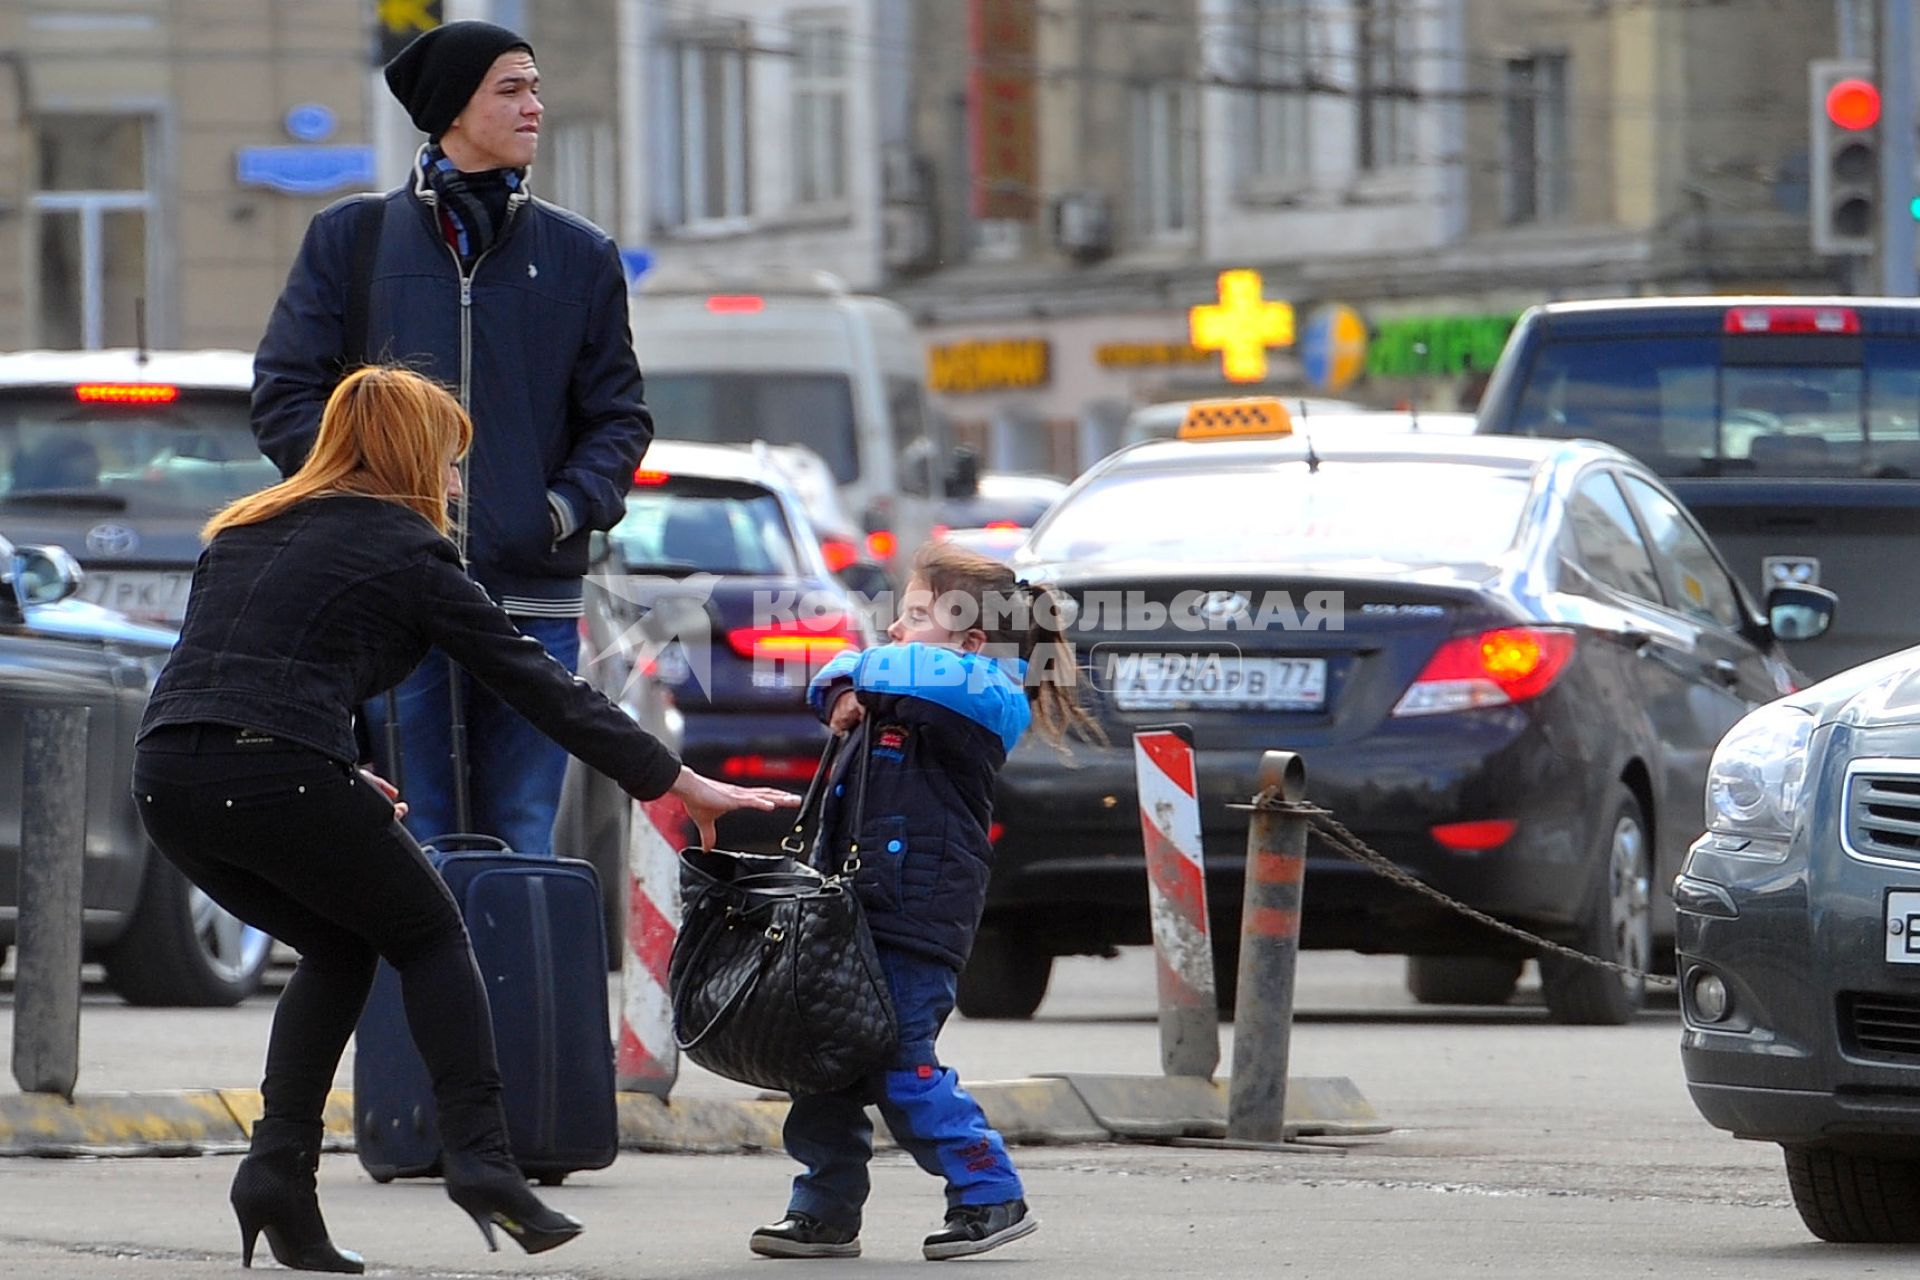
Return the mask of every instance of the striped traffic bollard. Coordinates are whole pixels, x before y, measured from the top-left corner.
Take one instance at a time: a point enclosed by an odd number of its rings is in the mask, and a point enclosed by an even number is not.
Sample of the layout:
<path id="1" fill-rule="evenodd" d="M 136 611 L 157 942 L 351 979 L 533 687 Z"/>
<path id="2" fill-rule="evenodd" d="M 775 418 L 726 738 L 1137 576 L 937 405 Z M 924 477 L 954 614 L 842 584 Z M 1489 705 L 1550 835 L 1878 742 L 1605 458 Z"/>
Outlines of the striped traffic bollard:
<path id="1" fill-rule="evenodd" d="M 1138 731 L 1134 736 L 1137 785 L 1149 887 L 1151 925 L 1156 954 L 1162 1066 L 1165 1075 L 1210 1078 L 1219 1062 L 1218 1017 L 1202 855 L 1201 831 L 1190 728 L 1179 726 Z"/>
<path id="2" fill-rule="evenodd" d="M 1234 1142 L 1279 1143 L 1285 1141 L 1284 1115 L 1308 825 L 1307 816 L 1286 808 L 1305 799 L 1305 766 L 1293 752 L 1265 751 L 1251 808 L 1237 991 L 1232 1069 L 1226 1138 Z"/>
<path id="3" fill-rule="evenodd" d="M 689 819 L 681 803 L 670 795 L 635 803 L 630 829 L 628 857 L 628 928 L 623 970 L 622 1017 L 617 1056 L 618 1089 L 650 1093 L 665 1099 L 676 1080 L 679 1055 L 674 1035 L 667 972 L 680 918 L 678 853 L 686 842 Z"/>

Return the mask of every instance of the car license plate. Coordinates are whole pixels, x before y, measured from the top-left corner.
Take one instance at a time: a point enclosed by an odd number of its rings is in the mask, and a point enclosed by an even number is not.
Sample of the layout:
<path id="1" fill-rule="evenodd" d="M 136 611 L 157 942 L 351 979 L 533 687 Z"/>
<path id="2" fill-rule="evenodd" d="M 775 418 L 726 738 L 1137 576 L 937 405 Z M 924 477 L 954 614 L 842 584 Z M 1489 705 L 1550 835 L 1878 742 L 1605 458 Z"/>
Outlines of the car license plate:
<path id="1" fill-rule="evenodd" d="M 78 596 L 82 600 L 122 612 L 140 620 L 176 623 L 182 618 L 191 581 L 191 573 L 182 571 L 99 570 L 87 569 Z"/>
<path id="2" fill-rule="evenodd" d="M 1920 964 L 1920 891 L 1904 890 L 1891 890 L 1886 893 L 1885 916 L 1886 962 L 1899 964 Z"/>
<path id="3" fill-rule="evenodd" d="M 1249 708 L 1320 711 L 1326 697 L 1326 660 L 1322 658 L 1291 658 L 1223 653 L 1139 652 L 1110 654 L 1107 670 L 1108 688 L 1116 706 L 1122 710 L 1160 710 L 1193 707 Z"/>

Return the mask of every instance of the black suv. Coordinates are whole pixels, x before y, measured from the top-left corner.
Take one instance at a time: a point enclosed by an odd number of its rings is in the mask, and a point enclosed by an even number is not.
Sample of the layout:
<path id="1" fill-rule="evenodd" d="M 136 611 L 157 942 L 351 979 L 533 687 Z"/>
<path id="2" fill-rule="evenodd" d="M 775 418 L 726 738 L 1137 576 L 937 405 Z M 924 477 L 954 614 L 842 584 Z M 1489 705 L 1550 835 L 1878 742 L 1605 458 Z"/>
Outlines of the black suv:
<path id="1" fill-rule="evenodd" d="M 1845 607 L 1818 649 L 1789 644 L 1794 663 L 1818 678 L 1920 641 L 1910 601 L 1920 592 L 1920 557 L 1910 549 L 1920 534 L 1920 302 L 1865 298 L 1638 298 L 1538 306 L 1522 316 L 1492 376 L 1480 409 L 1481 433 L 1593 438 L 1616 445 L 1652 467 L 1694 514 L 1756 597 L 1781 584 L 1819 585 L 1838 593 Z"/>

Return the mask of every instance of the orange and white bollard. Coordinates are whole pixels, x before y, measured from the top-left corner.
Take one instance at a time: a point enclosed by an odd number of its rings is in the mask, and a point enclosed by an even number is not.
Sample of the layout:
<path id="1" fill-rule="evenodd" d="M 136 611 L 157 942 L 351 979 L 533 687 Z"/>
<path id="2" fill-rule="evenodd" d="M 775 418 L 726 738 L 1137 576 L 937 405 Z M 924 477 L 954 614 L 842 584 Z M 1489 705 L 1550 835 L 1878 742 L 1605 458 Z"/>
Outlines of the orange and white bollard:
<path id="1" fill-rule="evenodd" d="M 1251 810 L 1236 1004 L 1235 1037 L 1226 1134 L 1229 1142 L 1278 1143 L 1285 1142 L 1285 1106 L 1308 831 L 1308 817 L 1286 808 L 1306 800 L 1305 764 L 1293 752 L 1264 752 L 1258 774 L 1259 791 L 1247 809 Z"/>
<path id="2" fill-rule="evenodd" d="M 682 804 L 669 795 L 651 801 L 635 802 L 629 837 L 627 942 L 622 974 L 622 1015 L 616 1062 L 617 1088 L 667 1097 L 677 1077 L 679 1055 L 673 1031 L 668 969 L 681 915 L 679 850 L 685 845 L 690 822 Z"/>
<path id="3" fill-rule="evenodd" d="M 1220 1058 L 1215 977 L 1211 945 L 1191 730 L 1184 726 L 1138 731 L 1134 736 L 1137 787 L 1149 885 L 1151 924 L 1156 955 L 1162 1066 L 1165 1075 L 1211 1078 Z"/>

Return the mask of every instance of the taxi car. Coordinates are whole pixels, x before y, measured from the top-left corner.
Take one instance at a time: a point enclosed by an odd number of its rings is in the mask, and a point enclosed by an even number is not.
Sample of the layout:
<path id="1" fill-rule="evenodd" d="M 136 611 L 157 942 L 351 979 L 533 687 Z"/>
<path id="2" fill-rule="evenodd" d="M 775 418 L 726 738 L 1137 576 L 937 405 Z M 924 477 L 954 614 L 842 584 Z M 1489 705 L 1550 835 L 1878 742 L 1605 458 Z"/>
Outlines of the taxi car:
<path id="1" fill-rule="evenodd" d="M 1674 887 L 1682 1019 L 1682 1060 L 1693 1101 L 1707 1121 L 1736 1135 L 1781 1144 L 1793 1201 L 1810 1232 L 1829 1242 L 1920 1243 L 1920 915 L 1920 648 L 1912 648 L 1841 673 L 1751 713 L 1722 740 L 1709 771 L 1705 834 L 1696 842 Z"/>
<path id="2" fill-rule="evenodd" d="M 1123 448 L 1086 473 L 1040 523 L 1014 563 L 1027 580 L 1054 582 L 1073 600 L 1086 703 L 1113 745 L 1073 744 L 1069 761 L 1030 737 L 999 777 L 995 870 L 962 1011 L 1022 1017 L 1039 1005 L 1054 953 L 1098 952 L 1151 937 L 1130 734 L 1141 727 L 1184 721 L 1194 736 L 1217 977 L 1230 1000 L 1248 820 L 1228 806 L 1251 798 L 1262 751 L 1283 748 L 1303 755 L 1310 795 L 1372 846 L 1439 890 L 1541 935 L 1644 970 L 1663 954 L 1673 931 L 1673 904 L 1651 886 L 1669 883 L 1698 827 L 1698 802 L 1713 745 L 1749 709 L 1795 687 L 1775 632 L 1832 613 L 1832 596 L 1817 589 L 1780 589 L 1775 623 L 1758 613 L 1697 526 L 1646 468 L 1612 448 L 1581 442 L 1379 432 L 1343 436 L 1299 427 L 1275 401 L 1194 405 L 1185 439 Z M 1414 991 L 1445 999 L 1450 979 L 1490 1003 L 1510 995 L 1526 953 L 1500 935 L 1318 847 L 1310 849 L 1301 945 L 1415 956 Z M 1621 1023 L 1643 1002 L 1644 982 L 1542 955 L 1548 1013 L 1565 1022 Z"/>

